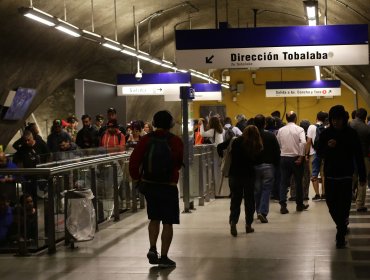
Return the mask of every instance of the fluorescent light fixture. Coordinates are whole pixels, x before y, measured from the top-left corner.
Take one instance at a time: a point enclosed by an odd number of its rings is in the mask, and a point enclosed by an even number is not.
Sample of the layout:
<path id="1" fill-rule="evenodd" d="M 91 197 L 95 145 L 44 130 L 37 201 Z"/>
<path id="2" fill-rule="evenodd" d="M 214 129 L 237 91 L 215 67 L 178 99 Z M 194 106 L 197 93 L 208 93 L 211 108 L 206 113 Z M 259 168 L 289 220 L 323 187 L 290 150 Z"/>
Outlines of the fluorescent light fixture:
<path id="1" fill-rule="evenodd" d="M 166 63 L 162 63 L 161 66 L 166 68 L 173 69 L 172 63 L 171 65 Z"/>
<path id="2" fill-rule="evenodd" d="M 142 60 L 149 61 L 151 60 L 151 58 L 145 55 L 139 54 L 138 53 L 137 57 Z"/>
<path id="3" fill-rule="evenodd" d="M 35 8 L 29 8 L 21 7 L 20 9 L 19 7 L 19 12 L 23 14 L 25 16 L 31 19 L 46 25 L 49 26 L 55 26 L 56 24 L 56 20 L 53 16 Z"/>
<path id="4" fill-rule="evenodd" d="M 315 72 L 316 80 L 319 80 L 317 81 L 321 80 L 321 78 L 320 67 L 318 66 L 314 66 L 315 68 Z"/>
<path id="5" fill-rule="evenodd" d="M 81 35 L 81 31 L 75 26 L 59 19 L 57 20 L 60 22 L 55 28 L 71 36 L 76 37 L 80 37 Z"/>
<path id="6" fill-rule="evenodd" d="M 113 50 L 120 51 L 121 51 L 121 48 L 116 45 L 111 44 L 111 43 L 106 42 L 102 44 L 103 46 Z"/>
<path id="7" fill-rule="evenodd" d="M 230 88 L 229 84 L 223 83 L 222 85 L 221 83 L 221 87 L 223 87 L 229 89 Z"/>
<path id="8" fill-rule="evenodd" d="M 156 59 L 151 59 L 150 62 L 157 65 L 161 65 L 162 63 L 162 62 Z"/>
<path id="9" fill-rule="evenodd" d="M 134 50 L 129 49 L 127 48 L 123 48 L 125 49 L 121 50 L 121 52 L 130 56 L 132 56 L 136 57 L 137 55 L 136 51 Z"/>
<path id="10" fill-rule="evenodd" d="M 103 46 L 116 51 L 120 51 L 122 50 L 122 46 L 117 42 L 108 38 L 104 37 L 104 42 L 102 44 Z"/>
<path id="11" fill-rule="evenodd" d="M 183 73 L 187 73 L 190 71 L 183 69 L 178 69 L 178 71 Z"/>
<path id="12" fill-rule="evenodd" d="M 91 41 L 98 42 L 100 43 L 102 40 L 102 36 L 98 34 L 85 30 L 82 30 L 82 36 L 86 39 L 87 39 Z"/>
<path id="13" fill-rule="evenodd" d="M 303 2 L 305 10 L 305 14 L 307 18 L 308 22 L 310 26 L 316 26 L 318 23 L 318 17 L 319 19 L 318 12 L 318 2 L 315 0 L 308 0 Z"/>

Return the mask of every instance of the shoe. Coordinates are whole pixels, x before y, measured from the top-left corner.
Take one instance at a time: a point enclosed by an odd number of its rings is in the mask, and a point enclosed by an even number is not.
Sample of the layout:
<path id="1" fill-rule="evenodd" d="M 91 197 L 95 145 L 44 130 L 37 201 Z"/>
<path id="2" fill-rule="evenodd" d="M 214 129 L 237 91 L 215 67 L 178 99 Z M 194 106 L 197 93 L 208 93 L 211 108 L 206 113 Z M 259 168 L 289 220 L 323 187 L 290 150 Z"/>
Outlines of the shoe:
<path id="1" fill-rule="evenodd" d="M 296 207 L 296 211 L 302 212 L 301 211 L 307 210 L 308 206 L 309 207 L 308 203 L 307 205 L 303 204 L 301 205 L 297 205 Z"/>
<path id="2" fill-rule="evenodd" d="M 266 215 L 259 213 L 257 216 L 257 217 L 261 222 L 262 223 L 268 223 L 268 219 L 267 219 Z"/>
<path id="3" fill-rule="evenodd" d="M 161 268 L 165 268 L 176 267 L 176 262 L 173 261 L 166 256 L 164 257 L 162 256 L 159 260 L 158 266 Z"/>
<path id="4" fill-rule="evenodd" d="M 253 233 L 254 231 L 254 227 L 253 229 L 251 225 L 246 225 L 246 233 L 248 234 L 249 233 Z"/>
<path id="5" fill-rule="evenodd" d="M 152 249 L 150 249 L 147 254 L 147 258 L 148 258 L 150 264 L 158 264 L 159 262 L 159 255 L 157 251 Z"/>
<path id="6" fill-rule="evenodd" d="M 367 212 L 367 207 L 363 207 L 365 206 L 357 208 L 357 212 Z"/>
<path id="7" fill-rule="evenodd" d="M 236 224 L 232 222 L 231 224 L 230 222 L 230 232 L 232 236 L 236 237 L 237 235 L 237 231 Z"/>
<path id="8" fill-rule="evenodd" d="M 280 213 L 283 214 L 288 214 L 289 212 L 289 211 L 286 206 L 281 206 Z"/>
<path id="9" fill-rule="evenodd" d="M 312 201 L 320 201 L 321 198 L 319 194 L 316 194 L 312 199 Z"/>
<path id="10" fill-rule="evenodd" d="M 296 198 L 295 197 L 291 197 L 287 200 L 290 201 L 296 201 Z"/>
<path id="11" fill-rule="evenodd" d="M 307 201 L 309 200 L 309 197 L 304 197 L 304 200 Z"/>
<path id="12" fill-rule="evenodd" d="M 339 241 L 341 242 L 337 241 L 336 243 L 336 247 L 337 249 L 341 249 L 346 248 L 347 242 L 348 241 Z"/>
<path id="13" fill-rule="evenodd" d="M 320 198 L 322 199 L 320 200 L 326 200 L 326 195 L 324 194 L 322 194 Z"/>

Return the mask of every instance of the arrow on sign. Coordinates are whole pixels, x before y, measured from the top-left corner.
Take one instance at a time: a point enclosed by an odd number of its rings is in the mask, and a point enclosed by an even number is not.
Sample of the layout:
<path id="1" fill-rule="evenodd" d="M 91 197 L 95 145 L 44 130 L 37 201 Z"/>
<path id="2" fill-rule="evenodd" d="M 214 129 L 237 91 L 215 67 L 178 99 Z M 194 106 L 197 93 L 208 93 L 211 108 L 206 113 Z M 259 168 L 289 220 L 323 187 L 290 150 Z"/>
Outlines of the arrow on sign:
<path id="1" fill-rule="evenodd" d="M 209 56 L 211 57 L 206 57 L 206 63 L 213 63 L 212 60 L 214 57 L 214 55 Z"/>

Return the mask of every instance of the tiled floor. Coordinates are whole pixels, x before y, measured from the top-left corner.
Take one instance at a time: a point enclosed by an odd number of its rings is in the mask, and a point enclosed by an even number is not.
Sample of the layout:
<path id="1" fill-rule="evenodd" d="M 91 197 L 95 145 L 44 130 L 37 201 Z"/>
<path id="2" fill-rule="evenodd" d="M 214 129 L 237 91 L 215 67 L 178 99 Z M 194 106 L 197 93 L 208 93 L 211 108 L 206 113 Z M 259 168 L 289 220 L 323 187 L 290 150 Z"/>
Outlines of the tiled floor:
<path id="1" fill-rule="evenodd" d="M 302 213 L 295 212 L 295 203 L 289 202 L 288 206 L 290 213 L 286 215 L 279 214 L 279 205 L 271 201 L 271 210 L 268 224 L 262 224 L 256 220 L 254 224 L 255 233 L 245 235 L 243 223 L 238 224 L 238 234 L 237 238 L 230 236 L 228 223 L 229 199 L 218 199 L 197 208 L 193 213 L 181 214 L 181 224 L 174 227 L 174 238 L 169 254 L 177 263 L 177 269 L 159 269 L 150 265 L 146 258 L 148 247 L 146 211 L 142 210 L 134 215 L 127 215 L 120 221 L 97 233 L 93 241 L 78 244 L 79 249 L 73 251 L 62 246 L 58 247 L 56 255 L 46 255 L 18 258 L 8 255 L 0 255 L 0 280 L 13 279 L 46 279 L 50 280 L 65 279 L 73 280 L 114 279 L 217 279 L 282 279 L 286 280 L 293 279 L 301 280 L 310 279 L 370 279 L 370 225 L 368 221 L 370 214 L 358 214 L 354 211 L 351 217 L 351 230 L 348 249 L 335 250 L 335 227 L 329 215 L 325 202 L 310 202 L 310 209 Z"/>

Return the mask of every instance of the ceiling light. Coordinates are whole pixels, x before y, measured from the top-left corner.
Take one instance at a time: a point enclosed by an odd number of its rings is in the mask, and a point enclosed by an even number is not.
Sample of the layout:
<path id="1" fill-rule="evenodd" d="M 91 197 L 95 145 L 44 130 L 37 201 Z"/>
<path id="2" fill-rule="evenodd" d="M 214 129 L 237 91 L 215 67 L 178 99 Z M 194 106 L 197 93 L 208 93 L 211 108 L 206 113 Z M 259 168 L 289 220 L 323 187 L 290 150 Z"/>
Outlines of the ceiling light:
<path id="1" fill-rule="evenodd" d="M 101 44 L 105 47 L 109 48 L 113 50 L 120 51 L 122 50 L 122 46 L 117 42 L 105 37 L 104 38 L 105 41 Z"/>
<path id="2" fill-rule="evenodd" d="M 74 37 L 80 37 L 81 35 L 81 31 L 75 26 L 59 19 L 57 20 L 60 22 L 55 28 L 65 33 Z"/>
<path id="3" fill-rule="evenodd" d="M 52 16 L 39 10 L 35 8 L 29 8 L 21 7 L 23 8 L 19 8 L 19 12 L 23 14 L 25 16 L 31 19 L 39 22 L 48 26 L 53 26 L 57 25 L 55 23 L 56 19 Z"/>
<path id="4" fill-rule="evenodd" d="M 303 2 L 305 10 L 305 14 L 307 18 L 309 25 L 312 26 L 318 25 L 318 17 L 319 19 L 318 12 L 318 2 L 315 0 L 308 0 Z"/>
<path id="5" fill-rule="evenodd" d="M 102 40 L 102 36 L 98 34 L 85 30 L 82 30 L 82 36 L 86 39 L 87 39 L 91 41 L 98 42 L 100 43 Z"/>
<path id="6" fill-rule="evenodd" d="M 314 66 L 315 68 L 315 72 L 316 80 L 319 80 L 317 81 L 321 80 L 321 78 L 320 67 L 318 66 Z"/>

